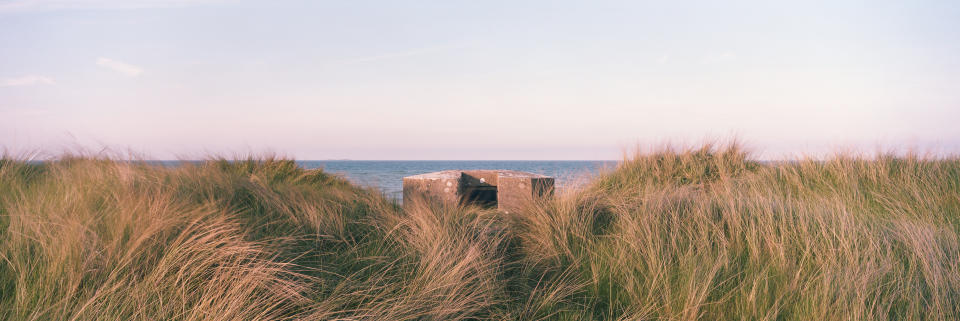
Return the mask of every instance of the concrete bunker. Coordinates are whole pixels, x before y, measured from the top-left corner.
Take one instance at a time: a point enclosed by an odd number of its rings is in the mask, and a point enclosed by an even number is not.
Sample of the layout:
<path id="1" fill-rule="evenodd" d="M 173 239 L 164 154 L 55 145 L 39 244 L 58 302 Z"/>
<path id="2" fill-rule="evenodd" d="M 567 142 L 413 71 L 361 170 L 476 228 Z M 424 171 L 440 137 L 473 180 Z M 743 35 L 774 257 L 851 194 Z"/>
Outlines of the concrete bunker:
<path id="1" fill-rule="evenodd" d="M 403 182 L 403 198 L 404 204 L 410 204 L 415 197 L 421 197 L 451 205 L 473 205 L 489 208 L 495 208 L 507 212 L 518 209 L 526 203 L 536 197 L 552 196 L 554 187 L 554 178 L 532 173 L 508 170 L 449 170 L 404 177 Z"/>

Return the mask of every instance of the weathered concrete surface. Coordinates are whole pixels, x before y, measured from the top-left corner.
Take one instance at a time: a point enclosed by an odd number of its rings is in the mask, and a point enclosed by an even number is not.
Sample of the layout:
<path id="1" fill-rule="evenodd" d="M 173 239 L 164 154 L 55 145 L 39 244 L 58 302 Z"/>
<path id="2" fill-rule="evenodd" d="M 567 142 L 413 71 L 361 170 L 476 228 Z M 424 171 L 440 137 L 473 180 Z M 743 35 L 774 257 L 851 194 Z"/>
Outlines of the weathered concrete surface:
<path id="1" fill-rule="evenodd" d="M 403 179 L 403 200 L 404 204 L 410 204 L 413 197 L 421 196 L 427 199 L 450 204 L 457 204 L 460 199 L 461 177 L 463 172 L 457 171 L 443 171 L 405 177 Z"/>
<path id="2" fill-rule="evenodd" d="M 471 170 L 465 171 L 449 170 L 405 177 L 403 179 L 403 196 L 404 204 L 410 204 L 413 198 L 422 196 L 429 200 L 441 202 L 447 204 L 470 204 L 484 206 L 494 206 L 506 212 L 515 211 L 536 197 L 552 197 L 554 185 L 554 178 L 542 175 L 524 172 L 507 170 Z"/>

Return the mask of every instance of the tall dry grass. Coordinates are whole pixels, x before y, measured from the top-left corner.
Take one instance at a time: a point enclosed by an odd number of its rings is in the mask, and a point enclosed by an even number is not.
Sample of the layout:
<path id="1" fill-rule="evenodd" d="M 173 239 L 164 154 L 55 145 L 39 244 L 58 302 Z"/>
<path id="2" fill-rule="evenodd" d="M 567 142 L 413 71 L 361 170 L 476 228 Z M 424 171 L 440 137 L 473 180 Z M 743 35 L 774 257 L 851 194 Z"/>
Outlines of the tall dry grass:
<path id="1" fill-rule="evenodd" d="M 580 320 L 710 320 L 714 319 L 827 320 L 950 320 L 960 315 L 960 159 L 912 156 L 837 156 L 826 161 L 803 160 L 766 164 L 753 161 L 741 147 L 733 145 L 640 152 L 584 186 L 529 205 L 524 211 L 507 215 L 476 207 L 449 207 L 418 200 L 404 209 L 375 191 L 357 187 L 324 172 L 300 169 L 293 161 L 265 158 L 230 161 L 219 159 L 172 168 L 93 157 L 68 157 L 41 164 L 5 157 L 0 162 L 0 319 L 15 320 L 451 320 L 455 319 Z"/>
<path id="2" fill-rule="evenodd" d="M 960 317 L 960 246 L 958 242 L 960 207 L 960 159 L 881 155 L 871 158 L 841 156 L 825 161 L 804 160 L 765 165 L 748 159 L 748 154 L 735 144 L 677 151 L 669 149 L 634 156 L 584 190 L 530 207 L 528 214 L 517 217 L 517 234 L 525 240 L 525 258 L 557 270 L 574 269 L 585 288 L 571 300 L 582 302 L 596 319 L 660 319 L 681 320 L 710 319 L 789 320 L 952 320 Z"/>

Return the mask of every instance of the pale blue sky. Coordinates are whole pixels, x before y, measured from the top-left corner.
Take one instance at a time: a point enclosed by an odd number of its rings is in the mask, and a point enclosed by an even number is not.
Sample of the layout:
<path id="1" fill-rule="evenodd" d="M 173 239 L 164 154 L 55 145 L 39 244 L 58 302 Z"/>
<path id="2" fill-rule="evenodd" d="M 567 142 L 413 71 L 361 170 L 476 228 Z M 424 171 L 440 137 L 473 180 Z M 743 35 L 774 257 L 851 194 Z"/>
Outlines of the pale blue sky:
<path id="1" fill-rule="evenodd" d="M 271 151 L 303 159 L 617 159 L 625 148 L 666 141 L 695 142 L 710 137 L 739 137 L 766 159 L 846 148 L 863 149 L 915 147 L 960 153 L 960 1 L 805 1 L 789 4 L 779 1 L 410 1 L 0 0 L 0 146 L 13 151 L 110 148 L 143 152 L 153 158 L 197 157 L 205 154 Z"/>

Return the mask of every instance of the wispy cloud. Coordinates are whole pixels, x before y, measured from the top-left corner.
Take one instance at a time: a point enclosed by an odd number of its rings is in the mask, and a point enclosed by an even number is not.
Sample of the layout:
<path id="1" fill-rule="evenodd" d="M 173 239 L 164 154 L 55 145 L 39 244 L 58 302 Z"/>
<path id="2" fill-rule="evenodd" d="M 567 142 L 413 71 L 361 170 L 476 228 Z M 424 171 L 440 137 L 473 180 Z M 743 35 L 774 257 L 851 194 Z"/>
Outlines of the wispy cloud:
<path id="1" fill-rule="evenodd" d="M 657 63 L 661 65 L 665 64 L 669 62 L 671 58 L 671 55 L 669 54 L 663 54 L 657 59 Z"/>
<path id="2" fill-rule="evenodd" d="M 33 75 L 25 75 L 25 76 L 9 78 L 0 78 L 0 87 L 28 86 L 41 85 L 52 85 L 56 82 L 51 78 L 43 76 Z"/>
<path id="3" fill-rule="evenodd" d="M 127 63 L 101 57 L 97 60 L 96 64 L 98 65 L 117 72 L 129 77 L 134 77 L 138 76 L 143 73 L 143 69 L 141 67 Z"/>
<path id="4" fill-rule="evenodd" d="M 393 59 L 421 55 L 447 50 L 466 47 L 464 45 L 459 44 L 455 45 L 442 45 L 406 50 L 359 57 L 341 60 L 332 62 L 330 65 L 348 65 L 352 64 L 372 62 L 376 61 Z"/>
<path id="5" fill-rule="evenodd" d="M 182 7 L 222 1 L 216 0 L 5 0 L 0 0 L 0 12 L 5 11 L 65 10 L 74 9 L 124 9 L 157 8 Z"/>
<path id="6" fill-rule="evenodd" d="M 729 61 L 736 59 L 736 53 L 728 51 L 723 52 L 714 52 L 710 53 L 703 57 L 702 62 L 707 64 L 714 63 L 718 63 L 722 62 Z"/>

